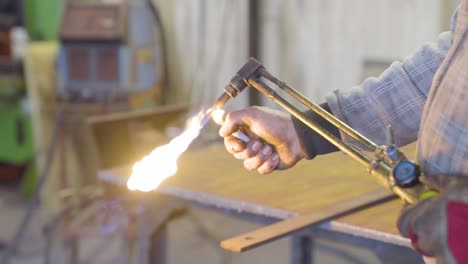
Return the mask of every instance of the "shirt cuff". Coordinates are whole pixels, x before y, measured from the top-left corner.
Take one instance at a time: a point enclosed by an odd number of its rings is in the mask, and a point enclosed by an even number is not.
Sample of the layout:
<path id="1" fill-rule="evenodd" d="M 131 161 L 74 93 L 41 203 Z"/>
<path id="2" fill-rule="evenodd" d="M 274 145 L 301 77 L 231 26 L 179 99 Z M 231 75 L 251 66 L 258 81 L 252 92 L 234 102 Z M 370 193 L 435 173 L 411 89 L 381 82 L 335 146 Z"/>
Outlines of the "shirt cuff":
<path id="1" fill-rule="evenodd" d="M 318 155 L 325 154 L 338 151 L 339 149 L 325 139 L 295 117 L 291 116 L 300 145 L 302 151 L 306 159 L 311 159 Z M 340 137 L 340 133 L 338 129 L 323 118 L 314 112 L 310 110 L 304 112 L 305 115 L 313 122 L 335 136 L 339 138 Z M 319 106 L 331 114 L 331 109 L 327 103 L 324 103 Z"/>

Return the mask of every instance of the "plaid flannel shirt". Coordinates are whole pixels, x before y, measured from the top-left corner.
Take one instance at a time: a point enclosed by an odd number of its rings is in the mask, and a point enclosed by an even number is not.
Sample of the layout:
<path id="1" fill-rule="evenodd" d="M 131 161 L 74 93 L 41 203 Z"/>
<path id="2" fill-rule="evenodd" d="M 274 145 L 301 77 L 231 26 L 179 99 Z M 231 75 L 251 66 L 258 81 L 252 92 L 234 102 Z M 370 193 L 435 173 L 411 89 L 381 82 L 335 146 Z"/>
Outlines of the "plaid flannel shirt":
<path id="1" fill-rule="evenodd" d="M 468 41 L 468 37 L 459 32 L 466 30 L 466 20 L 456 18 L 461 15 L 465 16 L 468 11 L 464 10 L 458 10 L 452 18 L 451 31 L 440 34 L 436 42 L 426 44 L 401 62 L 395 62 L 377 78 L 369 78 L 360 85 L 349 89 L 337 90 L 327 96 L 327 101 L 333 114 L 367 137 L 379 144 L 383 144 L 385 140 L 385 130 L 387 125 L 392 125 L 395 136 L 395 143 L 400 146 L 415 141 L 419 136 L 418 149 L 419 161 L 425 174 L 468 175 L 468 87 L 468 83 L 457 85 L 456 89 L 451 89 L 439 90 L 440 83 L 447 80 L 443 69 L 451 66 L 453 59 L 445 59 L 449 50 L 454 58 L 458 55 L 454 46 Z M 460 74 L 468 75 L 468 67 L 458 70 Z M 450 76 L 450 82 L 455 82 L 456 77 Z M 344 137 L 344 141 L 352 141 L 348 138 Z M 439 76 L 434 79 L 437 71 Z"/>
<path id="2" fill-rule="evenodd" d="M 413 247 L 424 255 L 436 257 L 438 263 L 468 263 L 467 245 L 468 241 L 468 0 L 463 0 L 452 21 L 451 32 L 442 34 L 436 43 L 426 45 L 400 63 L 395 63 L 378 78 L 366 80 L 362 85 L 343 91 L 336 91 L 327 98 L 331 111 L 335 115 L 378 143 L 383 143 L 386 125 L 390 124 L 395 128 L 396 141 L 400 146 L 418 138 L 418 158 L 427 181 L 442 190 L 438 196 L 430 198 L 404 210 L 398 221 L 398 226 L 401 233 L 411 239 Z"/>
<path id="3" fill-rule="evenodd" d="M 454 176 L 468 176 L 468 55 L 468 0 L 465 0 L 458 10 L 458 17 L 454 33 L 454 38 L 452 46 L 444 61 L 440 67 L 433 81 L 431 90 L 428 97 L 424 108 L 419 135 L 418 153 L 421 166 L 428 175 L 440 174 Z"/>

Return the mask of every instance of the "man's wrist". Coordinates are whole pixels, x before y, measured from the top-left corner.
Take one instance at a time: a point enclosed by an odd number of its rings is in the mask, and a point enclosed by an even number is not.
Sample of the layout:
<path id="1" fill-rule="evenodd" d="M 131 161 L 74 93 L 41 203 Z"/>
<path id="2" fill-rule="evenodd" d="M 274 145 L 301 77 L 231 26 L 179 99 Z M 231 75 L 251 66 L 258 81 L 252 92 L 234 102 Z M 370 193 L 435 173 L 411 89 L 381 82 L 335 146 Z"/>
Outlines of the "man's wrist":
<path id="1" fill-rule="evenodd" d="M 292 120 L 298 140 L 300 149 L 303 154 L 304 158 L 311 159 L 315 157 L 316 155 L 325 154 L 338 151 L 338 148 L 332 144 L 324 138 L 302 122 L 293 116 L 290 116 Z M 338 129 L 322 117 L 310 110 L 305 112 L 308 118 L 313 122 L 336 137 L 340 138 L 340 134 Z M 319 105 L 325 110 L 330 113 L 332 112 L 327 103 Z"/>

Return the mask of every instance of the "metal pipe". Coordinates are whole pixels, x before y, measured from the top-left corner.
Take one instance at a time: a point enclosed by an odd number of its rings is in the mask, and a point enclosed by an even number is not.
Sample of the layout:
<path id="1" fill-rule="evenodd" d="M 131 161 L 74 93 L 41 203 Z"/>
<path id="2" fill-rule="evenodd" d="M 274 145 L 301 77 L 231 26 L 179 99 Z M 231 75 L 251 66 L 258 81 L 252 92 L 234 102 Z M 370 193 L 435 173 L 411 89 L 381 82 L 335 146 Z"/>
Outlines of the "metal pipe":
<path id="1" fill-rule="evenodd" d="M 234 98 L 226 92 L 224 92 L 215 102 L 213 106 L 218 109 L 222 108 L 226 103 L 229 99 Z"/>

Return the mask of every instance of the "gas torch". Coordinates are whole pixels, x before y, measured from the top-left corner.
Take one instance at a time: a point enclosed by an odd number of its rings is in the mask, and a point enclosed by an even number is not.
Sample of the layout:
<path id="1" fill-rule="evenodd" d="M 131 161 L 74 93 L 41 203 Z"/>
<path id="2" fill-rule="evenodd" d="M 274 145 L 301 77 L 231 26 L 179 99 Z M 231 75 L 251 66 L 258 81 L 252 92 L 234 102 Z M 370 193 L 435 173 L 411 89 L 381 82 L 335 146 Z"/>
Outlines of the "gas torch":
<path id="1" fill-rule="evenodd" d="M 389 189 L 405 201 L 412 204 L 438 193 L 419 181 L 420 171 L 418 165 L 408 159 L 394 144 L 391 128 L 386 131 L 387 139 L 386 145 L 378 145 L 359 133 L 337 118 L 306 98 L 297 91 L 271 74 L 254 58 L 250 58 L 240 69 L 225 88 L 223 93 L 209 109 L 202 111 L 190 121 L 186 130 L 179 136 L 173 139 L 169 144 L 159 147 L 141 161 L 135 164 L 132 175 L 127 183 L 128 189 L 147 191 L 154 189 L 166 178 L 174 174 L 177 170 L 176 160 L 185 151 L 190 144 L 199 134 L 201 130 L 215 113 L 219 112 L 230 99 L 234 98 L 247 87 L 255 88 L 269 99 L 276 103 L 298 119 L 367 169 L 369 173 L 375 177 L 380 184 Z M 287 101 L 263 81 L 267 80 L 297 100 L 306 107 L 319 115 L 357 142 L 372 152 L 368 155 L 352 144 L 346 143 L 312 121 L 302 112 Z M 246 143 L 251 139 L 241 131 L 236 131 L 234 135 Z M 156 167 L 166 168 L 157 178 L 154 173 Z"/>
<path id="2" fill-rule="evenodd" d="M 268 98 L 279 105 L 316 132 L 367 169 L 369 173 L 375 177 L 381 185 L 389 189 L 408 203 L 415 203 L 421 200 L 432 196 L 437 193 L 419 181 L 420 173 L 419 166 L 407 158 L 394 144 L 391 127 L 388 127 L 386 133 L 387 140 L 386 145 L 378 145 L 356 131 L 316 104 L 310 101 L 293 88 L 271 74 L 254 58 L 250 58 L 245 65 L 241 68 L 224 89 L 224 93 L 217 100 L 214 105 L 215 110 L 223 107 L 229 99 L 234 98 L 247 87 L 251 87 L 256 89 Z M 280 89 L 286 92 L 305 106 L 322 117 L 354 140 L 372 151 L 372 155 L 367 155 L 358 148 L 353 145 L 346 143 L 312 121 L 306 115 L 291 104 L 282 97 L 263 81 L 263 78 L 274 84 Z"/>

